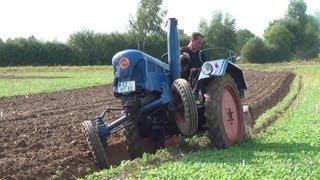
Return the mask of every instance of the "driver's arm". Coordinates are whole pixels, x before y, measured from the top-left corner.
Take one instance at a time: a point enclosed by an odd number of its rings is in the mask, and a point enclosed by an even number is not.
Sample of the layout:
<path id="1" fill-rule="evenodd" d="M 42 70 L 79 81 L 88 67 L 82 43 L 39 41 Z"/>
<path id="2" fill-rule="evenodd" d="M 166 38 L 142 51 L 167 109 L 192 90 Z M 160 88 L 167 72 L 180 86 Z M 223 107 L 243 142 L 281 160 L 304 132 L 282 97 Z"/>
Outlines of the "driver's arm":
<path id="1" fill-rule="evenodd" d="M 186 52 L 183 52 L 180 56 L 180 60 L 183 60 L 190 59 L 190 55 Z"/>

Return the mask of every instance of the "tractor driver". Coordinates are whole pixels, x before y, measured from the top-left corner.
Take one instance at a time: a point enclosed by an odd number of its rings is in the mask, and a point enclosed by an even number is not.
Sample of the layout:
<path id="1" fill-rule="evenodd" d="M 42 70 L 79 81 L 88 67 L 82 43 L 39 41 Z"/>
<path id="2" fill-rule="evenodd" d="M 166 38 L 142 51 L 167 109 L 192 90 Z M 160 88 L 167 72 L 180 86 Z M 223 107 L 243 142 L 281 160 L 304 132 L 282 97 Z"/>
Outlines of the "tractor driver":
<path id="1" fill-rule="evenodd" d="M 201 55 L 202 63 L 200 60 L 199 54 L 201 46 L 204 44 L 204 37 L 201 33 L 197 32 L 193 32 L 190 38 L 189 44 L 187 46 L 181 47 L 180 52 L 180 58 L 182 70 L 181 71 L 181 77 L 185 79 L 190 83 L 192 88 L 194 88 L 196 84 L 195 84 L 201 69 L 201 67 L 206 58 L 205 55 Z"/>

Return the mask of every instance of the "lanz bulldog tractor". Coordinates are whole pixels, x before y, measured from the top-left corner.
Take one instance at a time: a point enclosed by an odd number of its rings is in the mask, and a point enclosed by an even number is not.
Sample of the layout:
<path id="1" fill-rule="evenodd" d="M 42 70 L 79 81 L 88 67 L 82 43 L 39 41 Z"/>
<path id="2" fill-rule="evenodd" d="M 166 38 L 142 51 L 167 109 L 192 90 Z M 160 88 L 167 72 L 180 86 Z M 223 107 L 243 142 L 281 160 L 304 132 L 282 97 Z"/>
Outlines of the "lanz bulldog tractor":
<path id="1" fill-rule="evenodd" d="M 167 139 L 176 135 L 181 135 L 185 137 L 190 137 L 199 133 L 205 132 L 214 146 L 218 148 L 227 148 L 244 139 L 244 123 L 243 110 L 241 102 L 241 98 L 246 87 L 242 71 L 227 59 L 212 60 L 204 62 L 196 82 L 202 93 L 198 93 L 190 84 L 187 80 L 180 78 L 181 74 L 181 68 L 179 56 L 179 41 L 177 29 L 177 20 L 170 17 L 168 25 L 169 30 L 167 43 L 168 47 L 168 64 L 142 52 L 137 50 L 125 50 L 118 53 L 113 57 L 112 62 L 114 69 L 114 73 L 113 92 L 115 97 L 121 99 L 123 110 L 125 115 L 109 124 L 105 124 L 104 119 L 106 113 L 113 109 L 108 109 L 96 118 L 94 122 L 90 121 L 83 122 L 84 129 L 84 133 L 95 162 L 100 168 L 109 167 L 106 151 L 107 146 L 107 139 L 112 133 L 122 130 L 130 157 L 133 158 L 140 156 L 143 152 L 143 145 L 146 140 L 153 143 L 153 149 L 163 148 Z M 201 52 L 209 51 L 212 49 L 207 49 Z"/>

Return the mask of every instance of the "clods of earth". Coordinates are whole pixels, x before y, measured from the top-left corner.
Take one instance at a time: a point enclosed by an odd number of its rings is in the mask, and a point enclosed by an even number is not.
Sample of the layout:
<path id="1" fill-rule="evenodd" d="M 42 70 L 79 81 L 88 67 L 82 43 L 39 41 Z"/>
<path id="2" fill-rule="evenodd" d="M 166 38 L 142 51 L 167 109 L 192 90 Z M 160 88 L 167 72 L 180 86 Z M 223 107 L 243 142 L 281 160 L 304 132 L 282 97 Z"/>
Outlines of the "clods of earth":
<path id="1" fill-rule="evenodd" d="M 94 87 L 40 94 L 19 96 L 4 98 L 0 99 L 0 175 L 0 179 L 20 178 L 45 179 L 50 178 L 54 173 L 58 171 L 62 172 L 71 178 L 82 176 L 97 169 L 94 162 L 84 137 L 82 129 L 82 122 L 85 120 L 91 120 L 96 116 L 103 112 L 106 107 L 122 107 L 120 101 L 112 96 L 112 85 L 103 85 Z M 287 95 L 291 84 L 295 76 L 292 72 L 268 72 L 253 70 L 245 70 L 244 74 L 248 89 L 245 93 L 243 104 L 248 104 L 251 106 L 254 119 L 283 99 Z M 116 163 L 123 159 L 129 159 L 124 150 L 123 137 L 119 134 L 115 134 L 108 140 L 109 148 L 109 154 L 113 154 L 111 159 L 112 163 Z M 107 115 L 106 121 L 110 123 L 121 116 L 121 111 L 114 111 Z M 121 158 L 116 156 L 117 153 L 121 154 Z"/>

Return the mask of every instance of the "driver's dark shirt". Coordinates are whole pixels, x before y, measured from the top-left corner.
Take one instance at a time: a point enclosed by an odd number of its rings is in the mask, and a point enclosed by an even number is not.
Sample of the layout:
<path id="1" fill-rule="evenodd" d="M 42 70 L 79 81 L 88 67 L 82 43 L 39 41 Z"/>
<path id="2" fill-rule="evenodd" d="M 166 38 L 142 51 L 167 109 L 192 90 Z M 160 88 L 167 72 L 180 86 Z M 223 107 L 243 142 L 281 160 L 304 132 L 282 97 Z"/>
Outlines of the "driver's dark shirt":
<path id="1" fill-rule="evenodd" d="M 200 60 L 199 54 L 200 50 L 194 52 L 189 49 L 189 47 L 185 46 L 186 47 L 181 47 L 180 51 L 180 55 L 181 54 L 185 52 L 189 54 L 190 55 L 190 59 L 187 59 L 181 60 L 181 66 L 182 68 L 181 77 L 188 80 L 189 78 L 190 80 L 190 70 L 193 68 L 201 68 L 202 64 L 203 64 Z M 204 63 L 206 58 L 205 56 L 206 55 L 202 54 L 201 58 Z M 189 68 L 184 68 L 187 67 Z"/>
<path id="2" fill-rule="evenodd" d="M 190 56 L 190 58 L 189 63 L 188 60 L 182 60 L 181 64 L 182 63 L 184 66 L 184 63 L 188 63 L 190 70 L 192 68 L 201 68 L 202 64 L 203 64 L 200 60 L 199 54 L 200 50 L 199 50 L 195 52 L 192 51 L 188 48 L 190 47 L 185 46 L 180 49 L 180 54 L 181 54 L 185 52 L 189 54 Z M 204 56 L 202 56 L 202 59 L 204 59 Z"/>

